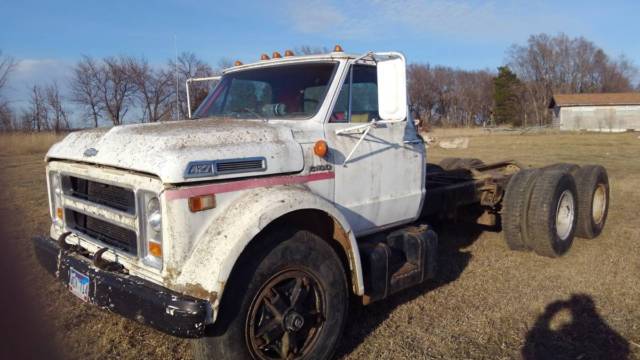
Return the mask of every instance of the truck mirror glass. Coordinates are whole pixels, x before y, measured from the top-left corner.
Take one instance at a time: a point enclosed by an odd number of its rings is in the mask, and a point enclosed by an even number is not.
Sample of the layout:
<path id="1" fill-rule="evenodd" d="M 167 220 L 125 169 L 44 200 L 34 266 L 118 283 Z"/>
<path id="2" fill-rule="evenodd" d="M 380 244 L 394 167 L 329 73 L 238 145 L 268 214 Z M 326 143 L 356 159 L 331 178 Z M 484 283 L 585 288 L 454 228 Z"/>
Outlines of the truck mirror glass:
<path id="1" fill-rule="evenodd" d="M 386 53 L 379 57 L 376 55 L 377 63 L 377 70 L 378 92 L 379 114 L 382 120 L 403 120 L 407 118 L 406 72 L 405 59 L 403 55 L 398 53 Z"/>

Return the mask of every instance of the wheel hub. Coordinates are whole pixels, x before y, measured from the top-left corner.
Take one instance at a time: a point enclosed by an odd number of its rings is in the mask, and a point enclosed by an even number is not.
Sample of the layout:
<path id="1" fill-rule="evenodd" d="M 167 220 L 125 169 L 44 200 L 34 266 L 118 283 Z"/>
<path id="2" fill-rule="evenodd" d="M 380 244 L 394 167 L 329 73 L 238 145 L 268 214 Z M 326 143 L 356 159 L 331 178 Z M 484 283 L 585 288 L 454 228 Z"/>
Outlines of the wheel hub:
<path id="1" fill-rule="evenodd" d="M 250 305 L 246 326 L 246 334 L 247 344 L 254 358 L 261 359 L 294 359 L 303 358 L 309 354 L 318 340 L 326 318 L 325 295 L 323 287 L 314 275 L 301 267 L 295 267 L 283 271 L 275 275 L 264 284 Z"/>
<path id="2" fill-rule="evenodd" d="M 566 189 L 560 196 L 557 206 L 556 213 L 556 231 L 559 238 L 564 241 L 568 239 L 570 234 L 573 229 L 574 225 L 575 209 L 575 201 L 573 196 L 571 192 Z"/>
<path id="3" fill-rule="evenodd" d="M 592 202 L 592 219 L 595 224 L 600 225 L 603 221 L 607 206 L 606 192 L 606 188 L 603 184 L 599 184 L 594 192 Z"/>
<path id="4" fill-rule="evenodd" d="M 298 313 L 294 311 L 291 311 L 285 316 L 284 321 L 284 325 L 285 329 L 291 332 L 296 332 L 300 330 L 304 325 L 304 320 L 303 316 Z"/>

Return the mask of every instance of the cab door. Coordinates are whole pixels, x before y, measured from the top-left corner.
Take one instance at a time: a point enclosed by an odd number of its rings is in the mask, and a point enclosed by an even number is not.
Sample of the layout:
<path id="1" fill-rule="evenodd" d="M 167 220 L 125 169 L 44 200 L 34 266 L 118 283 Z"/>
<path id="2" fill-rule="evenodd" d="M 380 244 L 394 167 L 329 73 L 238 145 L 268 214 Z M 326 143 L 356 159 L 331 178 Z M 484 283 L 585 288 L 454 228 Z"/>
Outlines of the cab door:
<path id="1" fill-rule="evenodd" d="M 375 124 L 371 122 L 379 119 L 378 108 L 378 82 L 376 65 L 356 64 L 346 70 L 340 93 L 334 101 L 333 111 L 325 125 L 325 134 L 329 148 L 330 160 L 335 170 L 335 180 L 334 201 L 358 236 L 377 231 L 382 228 L 414 220 L 418 214 L 423 196 L 424 168 L 424 147 L 421 141 L 407 141 L 406 133 L 415 127 L 407 128 L 407 121 Z"/>

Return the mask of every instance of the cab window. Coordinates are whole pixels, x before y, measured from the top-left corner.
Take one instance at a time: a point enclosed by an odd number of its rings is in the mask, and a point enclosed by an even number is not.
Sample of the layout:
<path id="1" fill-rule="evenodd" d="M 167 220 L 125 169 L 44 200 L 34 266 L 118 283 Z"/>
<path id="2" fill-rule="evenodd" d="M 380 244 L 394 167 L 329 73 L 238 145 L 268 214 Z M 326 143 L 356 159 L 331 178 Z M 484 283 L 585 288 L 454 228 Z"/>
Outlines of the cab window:
<path id="1" fill-rule="evenodd" d="M 330 119 L 331 123 L 364 123 L 372 121 L 374 119 L 379 119 L 378 108 L 377 71 L 375 66 L 365 65 L 353 65 L 350 70 L 343 84 Z"/>

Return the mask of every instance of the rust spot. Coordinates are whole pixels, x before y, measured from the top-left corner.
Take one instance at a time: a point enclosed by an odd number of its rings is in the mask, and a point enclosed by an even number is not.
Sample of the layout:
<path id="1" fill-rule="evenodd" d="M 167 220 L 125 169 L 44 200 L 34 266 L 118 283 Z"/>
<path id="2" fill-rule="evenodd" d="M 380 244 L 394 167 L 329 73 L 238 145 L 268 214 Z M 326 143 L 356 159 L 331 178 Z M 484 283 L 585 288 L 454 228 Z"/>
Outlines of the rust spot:
<path id="1" fill-rule="evenodd" d="M 194 283 L 178 286 L 178 290 L 186 295 L 192 296 L 196 298 L 207 300 L 213 305 L 217 299 L 218 295 L 216 292 L 211 292 L 207 290 L 200 284 Z"/>
<path id="2" fill-rule="evenodd" d="M 173 284 L 176 278 L 177 279 L 180 272 L 176 269 L 172 267 L 168 266 L 165 271 L 166 273 L 165 281 L 169 283 L 169 284 Z"/>

